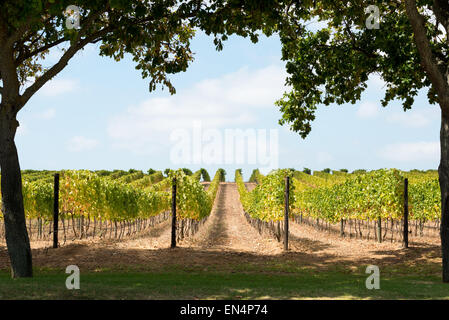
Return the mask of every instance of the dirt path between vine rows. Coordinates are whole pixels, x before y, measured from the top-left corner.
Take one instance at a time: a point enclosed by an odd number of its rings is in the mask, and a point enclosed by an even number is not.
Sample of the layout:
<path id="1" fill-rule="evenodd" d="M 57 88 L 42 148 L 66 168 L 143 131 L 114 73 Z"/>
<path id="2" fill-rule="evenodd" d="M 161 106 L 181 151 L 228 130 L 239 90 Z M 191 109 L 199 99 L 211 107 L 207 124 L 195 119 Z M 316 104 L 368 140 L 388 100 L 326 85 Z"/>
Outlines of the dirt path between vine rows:
<path id="1" fill-rule="evenodd" d="M 281 247 L 277 241 L 273 239 L 261 236 L 257 231 L 248 224 L 243 214 L 243 209 L 239 198 L 239 194 L 235 183 L 221 183 L 219 192 L 212 212 L 206 223 L 196 235 L 191 239 L 185 241 L 180 245 L 196 248 L 221 251 L 250 252 L 260 254 L 266 254 L 271 255 L 281 253 Z"/>

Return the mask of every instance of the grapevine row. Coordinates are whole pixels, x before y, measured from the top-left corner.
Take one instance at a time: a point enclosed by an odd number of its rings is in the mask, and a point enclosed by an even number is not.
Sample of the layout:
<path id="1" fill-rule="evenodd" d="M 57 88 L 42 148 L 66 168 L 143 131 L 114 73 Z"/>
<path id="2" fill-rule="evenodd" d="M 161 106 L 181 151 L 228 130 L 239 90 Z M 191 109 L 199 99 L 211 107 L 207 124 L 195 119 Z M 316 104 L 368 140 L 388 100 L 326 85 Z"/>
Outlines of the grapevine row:
<path id="1" fill-rule="evenodd" d="M 188 176 L 181 170 L 174 171 L 165 179 L 160 171 L 143 177 L 141 171 L 128 174 L 121 172 L 101 176 L 89 171 L 61 171 L 60 194 L 59 205 L 61 218 L 83 218 L 117 222 L 146 219 L 170 210 L 170 202 L 171 196 L 170 189 L 172 178 L 176 176 L 178 181 L 178 205 L 181 218 L 202 219 L 210 213 L 222 173 L 218 171 L 206 192 L 196 177 Z M 53 214 L 53 176 L 47 172 L 39 174 L 32 172 L 33 179 L 23 178 L 23 193 L 26 218 L 33 219 L 52 220 Z"/>
<path id="2" fill-rule="evenodd" d="M 377 219 L 402 220 L 404 212 L 404 180 L 406 176 L 409 180 L 409 204 L 410 220 L 431 221 L 439 219 L 441 210 L 439 182 L 435 172 L 422 173 L 404 172 L 395 169 L 371 171 L 367 173 L 334 175 L 323 172 L 316 172 L 313 176 L 305 173 L 291 170 L 275 170 L 263 178 L 258 186 L 251 193 L 246 190 L 240 171 L 236 171 L 236 180 L 242 204 L 246 212 L 255 218 L 265 221 L 278 221 L 283 218 L 284 191 L 285 187 L 284 180 L 287 175 L 293 177 L 290 192 L 290 207 L 292 215 L 299 215 L 316 219 L 320 219 L 329 223 L 335 223 L 345 220 L 372 220 Z"/>

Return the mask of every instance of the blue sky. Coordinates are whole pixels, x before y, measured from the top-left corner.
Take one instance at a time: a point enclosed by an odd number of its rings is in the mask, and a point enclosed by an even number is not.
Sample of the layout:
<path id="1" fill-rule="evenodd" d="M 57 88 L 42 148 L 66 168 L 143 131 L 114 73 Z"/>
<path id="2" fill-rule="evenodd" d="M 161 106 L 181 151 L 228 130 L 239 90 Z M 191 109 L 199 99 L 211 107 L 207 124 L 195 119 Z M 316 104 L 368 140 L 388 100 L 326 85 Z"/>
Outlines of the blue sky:
<path id="1" fill-rule="evenodd" d="M 220 166 L 228 170 L 228 179 L 232 179 L 235 168 L 243 168 L 245 174 L 249 174 L 253 168 L 264 167 L 263 163 L 239 162 L 173 162 L 172 153 L 181 140 L 173 140 L 173 133 L 186 133 L 187 142 L 194 140 L 193 133 L 195 123 L 201 123 L 203 129 L 219 135 L 232 129 L 277 131 L 278 143 L 277 166 L 301 169 L 305 167 L 318 170 L 328 167 L 334 169 L 372 169 L 392 167 L 403 169 L 436 169 L 439 161 L 439 137 L 440 117 L 438 107 L 428 105 L 425 91 L 417 98 L 413 111 L 403 112 L 400 101 L 390 104 L 386 109 L 380 106 L 384 84 L 380 78 L 373 77 L 361 101 L 354 105 L 320 107 L 311 134 L 304 140 L 297 134 L 277 124 L 281 115 L 274 102 L 283 96 L 285 75 L 284 64 L 281 60 L 281 45 L 278 37 L 262 38 L 258 44 L 253 44 L 247 39 L 232 37 L 221 52 L 215 51 L 212 39 L 199 33 L 192 43 L 195 60 L 186 72 L 171 77 L 178 93 L 171 97 L 166 90 L 149 93 L 147 80 L 143 80 L 129 57 L 120 62 L 98 56 L 98 48 L 92 45 L 72 59 L 67 68 L 34 96 L 19 114 L 20 129 L 16 139 L 22 169 L 158 169 L 188 167 L 193 170 L 203 167 L 212 172 Z M 256 143 L 248 148 L 252 154 L 264 140 L 258 136 Z M 57 60 L 58 52 L 54 50 L 47 59 L 49 64 Z M 225 143 L 214 147 L 226 154 L 230 147 Z"/>

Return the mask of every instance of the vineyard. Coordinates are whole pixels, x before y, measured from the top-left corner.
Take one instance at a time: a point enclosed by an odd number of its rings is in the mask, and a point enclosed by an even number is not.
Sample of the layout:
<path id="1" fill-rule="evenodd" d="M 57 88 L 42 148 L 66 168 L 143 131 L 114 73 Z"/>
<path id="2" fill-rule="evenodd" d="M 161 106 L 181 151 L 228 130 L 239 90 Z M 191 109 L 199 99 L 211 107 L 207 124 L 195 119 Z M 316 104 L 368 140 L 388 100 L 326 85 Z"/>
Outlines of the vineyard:
<path id="1" fill-rule="evenodd" d="M 172 294 L 178 294 L 184 284 L 196 285 L 196 280 L 187 280 L 187 275 L 198 274 L 207 278 L 202 287 L 220 285 L 212 292 L 223 292 L 227 279 L 214 283 L 215 279 L 238 277 L 235 287 L 241 289 L 224 294 L 228 298 L 252 297 L 251 292 L 257 292 L 261 298 L 278 283 L 272 279 L 280 274 L 289 279 L 277 279 L 288 287 L 299 277 L 305 281 L 315 278 L 317 269 L 331 277 L 338 275 L 340 281 L 346 281 L 360 297 L 373 294 L 359 289 L 361 279 L 354 281 L 352 277 L 365 277 L 363 266 L 374 264 L 382 268 L 382 273 L 397 269 L 413 273 L 417 264 L 432 274 L 431 281 L 437 282 L 440 263 L 441 249 L 438 235 L 439 219 L 439 196 L 438 179 L 435 172 L 403 172 L 393 169 L 351 173 L 322 171 L 309 174 L 291 169 L 275 170 L 265 175 L 255 169 L 246 183 L 240 170 L 235 171 L 234 182 L 226 182 L 224 170 L 219 168 L 211 180 L 205 169 L 192 172 L 187 169 L 160 171 L 150 170 L 146 173 L 138 171 L 23 171 L 23 189 L 27 227 L 32 249 L 35 266 L 49 270 L 64 270 L 68 264 L 75 263 L 88 277 L 90 273 L 97 277 L 100 270 L 136 270 L 151 278 L 154 286 L 160 280 L 152 274 L 168 277 L 174 272 L 176 277 L 165 295 L 153 296 L 167 284 L 159 284 L 156 289 L 147 283 L 149 290 L 145 296 L 170 298 Z M 402 239 L 406 193 L 408 197 L 410 248 L 403 250 Z M 241 288 L 243 277 L 260 275 L 263 288 L 249 290 L 254 284 Z M 55 174 L 59 174 L 58 227 L 55 233 L 54 214 Z M 0 241 L 0 270 L 7 270 L 9 261 L 5 243 Z M 402 291 L 415 297 L 427 296 L 419 285 Z M 297 297 L 301 284 L 287 289 L 288 296 Z M 338 291 L 341 296 L 346 292 L 330 282 L 326 292 Z M 310 288 L 322 288 L 322 278 Z M 447 291 L 442 289 L 435 293 L 444 298 Z M 53 236 L 59 233 L 59 241 L 56 249 Z M 4 227 L 1 223 L 0 234 L 4 240 Z M 129 286 L 126 272 L 123 287 Z M 180 296 L 191 298 L 190 290 Z M 194 297 L 214 297 L 198 293 Z M 324 295 L 314 291 L 306 295 Z M 405 194 L 405 178 L 409 188 Z M 397 293 L 392 293 L 389 297 L 398 297 Z M 117 296 L 125 293 L 117 290 Z"/>
<path id="2" fill-rule="evenodd" d="M 342 236 L 379 240 L 401 240 L 403 233 L 404 203 L 404 182 L 408 179 L 408 203 L 410 226 L 409 232 L 413 236 L 438 236 L 440 209 L 440 195 L 437 171 L 421 171 L 404 172 L 394 169 L 367 172 L 357 171 L 351 174 L 340 171 L 329 172 L 315 171 L 313 175 L 291 169 L 274 170 L 264 177 L 257 169 L 252 172 L 249 182 L 257 185 L 251 192 L 244 183 L 241 170 L 235 171 L 235 180 L 247 221 L 259 230 L 264 229 L 280 241 L 284 233 L 283 224 L 285 204 L 285 177 L 291 179 L 289 194 L 290 217 L 295 223 L 311 225 L 321 230 L 337 232 Z M 187 236 L 193 236 L 211 213 L 220 183 L 226 179 L 224 169 L 218 170 L 212 180 L 205 168 L 192 173 L 188 168 L 163 172 L 151 170 L 147 173 L 135 170 L 125 171 L 60 171 L 59 210 L 59 225 L 64 243 L 69 239 L 98 238 L 120 239 L 146 230 L 169 219 L 171 214 L 172 185 L 176 179 L 176 191 L 177 225 L 176 235 L 178 242 Z M 23 195 L 29 238 L 37 240 L 48 240 L 52 238 L 54 211 L 54 171 L 23 171 Z M 4 238 L 3 223 L 0 234 Z"/>
<path id="3" fill-rule="evenodd" d="M 201 221 L 209 215 L 217 192 L 219 183 L 223 178 L 223 170 L 218 171 L 206 190 L 200 182 L 202 177 L 205 181 L 210 180 L 208 173 L 203 169 L 189 175 L 182 170 L 170 171 L 165 178 L 161 171 L 148 174 L 136 170 L 111 172 L 105 171 L 96 172 L 84 171 L 60 171 L 59 209 L 60 229 L 63 233 L 64 243 L 67 239 L 100 238 L 106 237 L 119 239 L 127 235 L 135 234 L 164 221 L 170 217 L 171 186 L 174 178 L 176 178 L 178 190 L 177 204 L 179 223 L 184 225 L 184 221 Z M 54 176 L 56 172 L 50 171 L 29 172 L 25 171 L 23 175 L 23 191 L 25 212 L 29 237 L 33 239 L 50 239 L 52 235 L 54 208 Z M 4 240 L 3 222 L 0 228 L 0 234 Z"/>
<path id="4" fill-rule="evenodd" d="M 268 228 L 280 239 L 283 232 L 282 225 L 278 222 L 284 218 L 284 207 L 285 177 L 290 177 L 292 181 L 290 188 L 290 214 L 295 222 L 304 223 L 315 226 L 323 230 L 339 232 L 343 236 L 347 235 L 362 238 L 384 240 L 389 232 L 391 240 L 403 235 L 402 223 L 404 216 L 404 185 L 406 177 L 409 182 L 408 192 L 409 196 L 408 204 L 409 214 L 408 218 L 412 224 L 411 230 L 415 230 L 414 235 L 429 235 L 438 236 L 441 207 L 439 183 L 437 171 L 421 172 L 403 172 L 393 169 L 349 174 L 337 171 L 332 174 L 318 171 L 312 175 L 289 169 L 273 171 L 266 176 L 261 175 L 259 171 L 255 170 L 250 179 L 258 183 L 257 187 L 250 192 L 246 188 L 239 170 L 237 170 L 235 178 L 245 212 L 252 218 L 268 224 Z"/>

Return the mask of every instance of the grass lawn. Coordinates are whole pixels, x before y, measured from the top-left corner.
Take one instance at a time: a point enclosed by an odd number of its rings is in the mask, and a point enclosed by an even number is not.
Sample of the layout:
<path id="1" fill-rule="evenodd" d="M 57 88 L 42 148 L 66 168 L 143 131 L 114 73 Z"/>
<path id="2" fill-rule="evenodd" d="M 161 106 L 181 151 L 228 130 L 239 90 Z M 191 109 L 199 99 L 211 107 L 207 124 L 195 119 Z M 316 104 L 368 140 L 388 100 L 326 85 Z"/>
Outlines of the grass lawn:
<path id="1" fill-rule="evenodd" d="M 380 290 L 368 290 L 365 286 L 365 280 L 369 275 L 365 274 L 363 268 L 354 271 L 342 268 L 321 271 L 310 269 L 304 269 L 288 272 L 252 270 L 248 272 L 221 272 L 216 270 L 186 271 L 179 268 L 169 268 L 164 272 L 137 272 L 133 270 L 114 269 L 95 272 L 81 272 L 81 290 L 67 290 L 65 286 L 67 274 L 59 270 L 36 269 L 34 278 L 26 279 L 11 279 L 8 271 L 4 270 L 0 271 L 0 299 L 234 299 L 375 299 L 449 299 L 449 284 L 443 284 L 439 276 L 421 272 L 413 274 L 392 270 L 381 275 Z"/>

